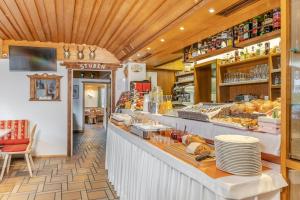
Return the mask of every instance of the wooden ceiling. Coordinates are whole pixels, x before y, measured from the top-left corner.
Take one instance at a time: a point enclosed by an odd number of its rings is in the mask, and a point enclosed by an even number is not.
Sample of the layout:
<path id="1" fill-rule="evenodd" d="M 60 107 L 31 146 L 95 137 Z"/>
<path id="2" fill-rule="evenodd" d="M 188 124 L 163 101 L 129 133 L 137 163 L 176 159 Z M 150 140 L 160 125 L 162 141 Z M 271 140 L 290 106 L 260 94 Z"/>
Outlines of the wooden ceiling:
<path id="1" fill-rule="evenodd" d="M 261 13 L 274 7 L 279 7 L 279 0 L 255 0 L 255 3 L 227 17 L 223 17 L 208 13 L 207 9 L 214 7 L 217 12 L 235 3 L 240 0 L 129 0 L 0 0 L 0 38 L 6 40 L 24 40 L 31 41 L 72 43 L 94 45 L 105 48 L 116 56 L 119 60 L 125 60 L 134 54 L 137 57 L 132 58 L 145 61 L 150 65 L 157 65 L 179 56 L 178 50 L 208 35 L 215 33 L 246 19 Z M 140 52 L 142 56 L 150 55 L 146 58 L 142 59 L 138 58 L 136 52 Z M 179 31 L 179 26 L 185 26 L 185 31 Z M 160 42 L 160 38 L 165 38 L 166 42 Z M 151 50 L 146 49 L 151 46 Z M 177 51 L 177 55 L 172 53 Z"/>

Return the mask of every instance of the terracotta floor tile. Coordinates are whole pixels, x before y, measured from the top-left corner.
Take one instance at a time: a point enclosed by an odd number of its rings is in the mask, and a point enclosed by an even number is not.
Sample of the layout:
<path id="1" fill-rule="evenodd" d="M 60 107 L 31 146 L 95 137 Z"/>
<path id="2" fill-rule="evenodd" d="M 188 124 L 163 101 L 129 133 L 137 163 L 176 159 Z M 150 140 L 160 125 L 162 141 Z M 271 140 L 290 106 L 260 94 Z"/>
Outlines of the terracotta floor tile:
<path id="1" fill-rule="evenodd" d="M 55 200 L 55 192 L 52 192 L 48 193 L 37 193 L 35 199 L 36 200 Z"/>
<path id="2" fill-rule="evenodd" d="M 88 175 L 84 174 L 85 175 L 77 175 L 73 176 L 73 182 L 82 182 L 86 180 L 90 180 L 88 179 Z"/>
<path id="3" fill-rule="evenodd" d="M 29 183 L 34 183 L 45 182 L 46 177 L 44 176 L 39 176 L 35 177 L 31 177 L 29 180 Z"/>
<path id="4" fill-rule="evenodd" d="M 29 196 L 29 194 L 11 194 L 8 199 L 11 200 L 27 200 Z"/>
<path id="5" fill-rule="evenodd" d="M 35 192 L 37 190 L 38 186 L 37 184 L 24 184 L 22 185 L 21 185 L 18 191 L 19 193 L 24 192 Z"/>
<path id="6" fill-rule="evenodd" d="M 63 176 L 52 176 L 51 181 L 49 182 L 53 183 L 60 182 L 58 183 L 67 182 L 68 179 L 66 175 L 61 175 Z"/>
<path id="7" fill-rule="evenodd" d="M 76 191 L 74 192 L 66 192 L 62 193 L 62 200 L 81 200 L 81 195 L 80 191 Z"/>
<path id="8" fill-rule="evenodd" d="M 79 190 L 85 190 L 85 186 L 84 182 L 71 182 L 73 183 L 68 183 L 68 191 Z"/>
<path id="9" fill-rule="evenodd" d="M 105 192 L 106 191 L 91 191 L 93 192 L 88 192 L 87 194 L 89 199 L 100 199 L 107 198 L 107 196 Z"/>
<path id="10" fill-rule="evenodd" d="M 99 189 L 108 188 L 108 184 L 104 181 L 97 181 L 95 182 L 91 182 L 92 189 Z"/>
<path id="11" fill-rule="evenodd" d="M 62 190 L 62 186 L 61 183 L 55 183 L 53 184 L 45 184 L 44 187 L 44 192 L 55 191 L 61 191 Z"/>
<path id="12" fill-rule="evenodd" d="M 3 193 L 12 192 L 13 189 L 15 185 L 13 184 L 0 184 L 0 193 Z"/>

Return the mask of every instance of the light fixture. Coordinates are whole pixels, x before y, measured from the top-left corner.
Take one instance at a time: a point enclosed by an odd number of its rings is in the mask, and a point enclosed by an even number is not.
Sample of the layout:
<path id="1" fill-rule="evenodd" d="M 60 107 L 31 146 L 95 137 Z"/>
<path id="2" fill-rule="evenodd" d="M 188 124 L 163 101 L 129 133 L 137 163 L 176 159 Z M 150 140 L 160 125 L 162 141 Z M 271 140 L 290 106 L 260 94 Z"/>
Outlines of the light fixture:
<path id="1" fill-rule="evenodd" d="M 151 50 L 150 46 L 149 48 L 148 46 L 147 50 Z"/>
<path id="2" fill-rule="evenodd" d="M 137 57 L 140 57 L 140 55 L 141 54 L 137 53 Z"/>
<path id="3" fill-rule="evenodd" d="M 163 38 L 160 39 L 161 42 L 165 42 L 165 39 Z"/>
<path id="4" fill-rule="evenodd" d="M 182 31 L 185 29 L 182 25 L 179 29 Z"/>
<path id="5" fill-rule="evenodd" d="M 208 13 L 214 13 L 215 11 L 215 9 L 214 8 L 210 8 L 208 11 L 210 12 Z"/>

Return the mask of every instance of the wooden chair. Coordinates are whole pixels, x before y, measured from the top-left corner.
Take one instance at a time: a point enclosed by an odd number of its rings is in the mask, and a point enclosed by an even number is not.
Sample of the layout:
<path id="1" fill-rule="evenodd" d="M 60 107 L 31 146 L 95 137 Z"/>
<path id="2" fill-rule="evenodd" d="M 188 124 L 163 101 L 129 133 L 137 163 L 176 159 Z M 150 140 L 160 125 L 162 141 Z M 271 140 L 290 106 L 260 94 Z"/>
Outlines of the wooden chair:
<path id="1" fill-rule="evenodd" d="M 33 142 L 34 144 L 34 138 L 36 131 L 36 129 L 37 125 L 35 125 L 32 130 L 30 135 L 30 139 L 29 144 L 25 144 L 9 145 L 5 145 L 1 150 L 0 155 L 1 153 L 4 157 L 4 162 L 2 168 L 2 170 L 0 176 L 0 182 L 3 178 L 5 170 L 9 173 L 9 169 L 11 162 L 12 156 L 15 155 L 24 154 L 25 159 L 27 163 L 28 170 L 31 178 L 32 176 L 32 169 L 36 169 L 35 168 L 31 153 Z"/>

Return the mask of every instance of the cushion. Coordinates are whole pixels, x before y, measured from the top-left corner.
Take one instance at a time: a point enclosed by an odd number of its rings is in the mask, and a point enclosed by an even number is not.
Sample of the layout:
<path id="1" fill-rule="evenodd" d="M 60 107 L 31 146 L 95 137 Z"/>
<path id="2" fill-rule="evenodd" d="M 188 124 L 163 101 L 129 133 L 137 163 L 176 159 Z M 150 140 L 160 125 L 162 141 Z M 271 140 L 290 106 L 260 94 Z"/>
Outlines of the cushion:
<path id="1" fill-rule="evenodd" d="M 0 120 L 0 129 L 11 129 L 12 131 L 11 133 L 7 135 L 0 139 L 8 140 L 13 139 L 11 140 L 18 139 L 22 139 L 29 138 L 28 132 L 29 122 L 28 120 Z"/>
<path id="2" fill-rule="evenodd" d="M 9 145 L 24 144 L 29 144 L 29 138 L 25 138 L 27 139 L 20 139 L 8 140 L 0 139 L 0 145 Z"/>
<path id="3" fill-rule="evenodd" d="M 2 147 L 1 152 L 21 152 L 26 150 L 28 145 L 24 144 L 19 144 L 15 145 L 7 145 L 3 146 L 3 149 Z"/>

